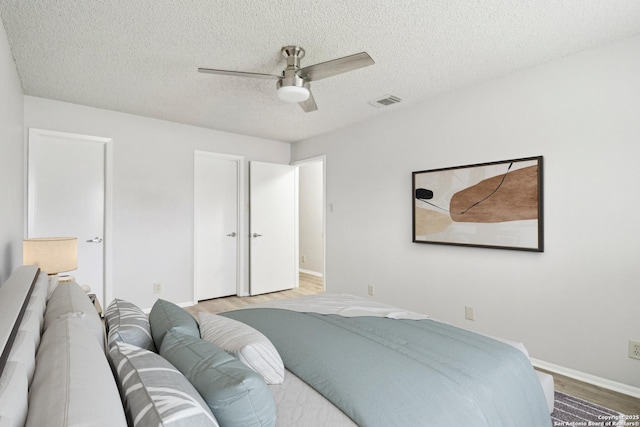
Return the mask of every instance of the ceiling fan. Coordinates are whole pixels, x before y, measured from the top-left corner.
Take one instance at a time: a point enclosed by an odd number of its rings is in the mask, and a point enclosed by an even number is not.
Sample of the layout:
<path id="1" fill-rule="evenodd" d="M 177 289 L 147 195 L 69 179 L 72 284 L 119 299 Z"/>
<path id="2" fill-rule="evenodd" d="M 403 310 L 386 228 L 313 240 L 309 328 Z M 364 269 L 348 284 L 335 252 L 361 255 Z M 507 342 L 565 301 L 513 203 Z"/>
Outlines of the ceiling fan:
<path id="1" fill-rule="evenodd" d="M 317 106 L 310 90 L 310 82 L 319 80 L 374 64 L 373 59 L 365 52 L 355 54 L 301 68 L 300 61 L 305 56 L 305 50 L 298 46 L 285 46 L 281 50 L 287 61 L 287 65 L 281 75 L 226 70 L 203 68 L 198 68 L 199 72 L 203 73 L 277 80 L 277 93 L 280 99 L 286 102 L 298 103 L 305 112 L 317 111 Z"/>

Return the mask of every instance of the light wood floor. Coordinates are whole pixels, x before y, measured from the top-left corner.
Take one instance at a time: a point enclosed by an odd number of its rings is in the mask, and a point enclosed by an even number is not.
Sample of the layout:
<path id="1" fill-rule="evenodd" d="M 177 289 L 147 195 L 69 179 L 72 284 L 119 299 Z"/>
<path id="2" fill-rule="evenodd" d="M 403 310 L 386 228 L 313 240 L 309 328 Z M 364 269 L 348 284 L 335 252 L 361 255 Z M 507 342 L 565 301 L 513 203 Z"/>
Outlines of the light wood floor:
<path id="1" fill-rule="evenodd" d="M 586 383 L 555 373 L 540 369 L 538 370 L 551 374 L 554 378 L 554 382 L 555 390 L 598 404 L 627 415 L 640 415 L 640 400 L 631 396 L 606 389 L 590 384 Z"/>
<path id="2" fill-rule="evenodd" d="M 197 313 L 202 312 L 217 313 L 236 309 L 249 304 L 279 299 L 288 299 L 306 295 L 322 293 L 324 289 L 322 278 L 303 273 L 300 276 L 299 288 L 285 291 L 249 297 L 242 297 L 234 296 L 203 301 L 194 306 L 186 307 L 187 311 L 197 318 Z M 553 375 L 556 390 L 609 408 L 628 415 L 640 415 L 640 400 L 627 395 L 621 394 L 551 372 L 540 370 Z"/>
<path id="3" fill-rule="evenodd" d="M 201 312 L 218 313 L 233 310 L 250 304 L 263 302 L 280 299 L 289 299 L 307 295 L 322 293 L 324 289 L 322 278 L 300 272 L 299 287 L 289 290 L 247 297 L 243 297 L 233 296 L 202 301 L 196 305 L 184 308 L 197 319 L 197 313 Z"/>

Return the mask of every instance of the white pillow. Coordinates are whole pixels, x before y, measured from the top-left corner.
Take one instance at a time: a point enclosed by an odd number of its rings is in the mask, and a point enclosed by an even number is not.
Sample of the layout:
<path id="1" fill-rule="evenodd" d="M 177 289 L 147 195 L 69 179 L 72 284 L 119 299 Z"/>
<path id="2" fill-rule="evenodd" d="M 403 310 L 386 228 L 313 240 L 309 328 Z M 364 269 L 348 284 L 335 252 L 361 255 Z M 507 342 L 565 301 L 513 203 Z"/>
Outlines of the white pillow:
<path id="1" fill-rule="evenodd" d="M 283 362 L 278 352 L 268 338 L 254 328 L 236 320 L 208 313 L 199 313 L 199 321 L 201 337 L 206 340 L 215 344 L 235 356 L 246 365 L 262 376 L 267 384 L 281 384 L 284 380 L 285 371 Z"/>

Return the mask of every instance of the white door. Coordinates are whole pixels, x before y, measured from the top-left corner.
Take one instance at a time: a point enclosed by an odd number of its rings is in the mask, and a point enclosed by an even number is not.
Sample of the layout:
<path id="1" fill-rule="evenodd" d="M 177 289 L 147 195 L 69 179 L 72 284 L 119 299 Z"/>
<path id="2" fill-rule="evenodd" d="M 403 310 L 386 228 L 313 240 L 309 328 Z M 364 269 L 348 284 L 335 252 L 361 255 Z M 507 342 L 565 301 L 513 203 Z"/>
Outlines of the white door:
<path id="1" fill-rule="evenodd" d="M 88 285 L 95 294 L 104 302 L 104 246 L 105 220 L 105 173 L 106 145 L 109 139 L 33 129 L 29 129 L 28 165 L 28 237 L 50 237 L 69 236 L 78 238 L 78 269 L 70 273 L 79 285 Z"/>
<path id="2" fill-rule="evenodd" d="M 294 166 L 252 161 L 250 167 L 250 294 L 254 295 L 294 288 L 298 285 L 297 248 L 297 205 L 296 170 Z"/>
<path id="3" fill-rule="evenodd" d="M 239 211 L 239 181 L 242 159 L 195 150 L 194 159 L 194 243 L 195 247 L 194 266 L 195 294 L 197 300 L 202 300 L 237 294 L 239 267 Z"/>

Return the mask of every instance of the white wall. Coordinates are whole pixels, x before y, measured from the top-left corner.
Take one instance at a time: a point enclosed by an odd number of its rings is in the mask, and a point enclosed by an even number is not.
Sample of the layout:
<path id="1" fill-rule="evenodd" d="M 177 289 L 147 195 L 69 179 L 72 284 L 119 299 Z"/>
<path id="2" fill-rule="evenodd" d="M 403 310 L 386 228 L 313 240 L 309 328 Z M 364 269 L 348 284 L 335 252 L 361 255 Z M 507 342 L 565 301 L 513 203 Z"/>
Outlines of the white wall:
<path id="1" fill-rule="evenodd" d="M 292 149 L 293 161 L 323 154 L 327 155 L 327 204 L 334 204 L 334 212 L 327 215 L 327 291 L 365 295 L 369 284 L 375 285 L 375 299 L 431 315 L 467 328 L 524 342 L 533 358 L 620 383 L 640 387 L 640 361 L 627 358 L 628 339 L 640 340 L 640 220 L 640 37 L 636 37 L 437 98 L 340 131 L 296 143 Z M 411 243 L 411 171 L 544 155 L 544 211 L 546 250 L 541 253 Z M 476 321 L 464 321 L 464 305 L 474 306 Z"/>
<path id="2" fill-rule="evenodd" d="M 276 163 L 290 163 L 290 144 L 212 130 L 39 98 L 25 96 L 25 126 L 51 130 L 113 138 L 113 249 L 112 262 L 113 296 L 133 302 L 144 308 L 150 308 L 158 296 L 177 303 L 193 302 L 193 150 L 199 150 L 245 156 L 246 160 L 257 160 Z M 153 294 L 153 286 L 156 282 L 162 284 L 162 295 Z"/>
<path id="3" fill-rule="evenodd" d="M 22 264 L 23 210 L 24 187 L 23 182 L 23 92 L 8 43 L 4 27 L 0 22 L 0 194 L 0 284 L 4 282 L 15 268 Z"/>
<path id="4" fill-rule="evenodd" d="M 322 161 L 302 164 L 299 168 L 299 251 L 300 257 L 299 268 L 309 273 L 323 274 L 324 270 L 323 214 L 324 208 L 324 177 L 323 171 L 324 167 Z"/>

